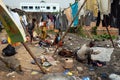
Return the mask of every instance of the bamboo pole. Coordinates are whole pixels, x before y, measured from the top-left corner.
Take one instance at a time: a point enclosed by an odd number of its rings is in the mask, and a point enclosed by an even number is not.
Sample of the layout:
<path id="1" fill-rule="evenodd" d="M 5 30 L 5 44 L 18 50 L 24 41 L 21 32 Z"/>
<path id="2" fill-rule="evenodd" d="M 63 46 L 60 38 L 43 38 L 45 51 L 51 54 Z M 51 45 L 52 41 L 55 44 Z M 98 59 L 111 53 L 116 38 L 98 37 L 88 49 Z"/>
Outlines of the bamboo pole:
<path id="1" fill-rule="evenodd" d="M 48 72 L 43 68 L 42 67 L 39 63 L 36 58 L 33 54 L 29 47 L 23 42 L 21 42 L 30 55 L 33 59 L 37 65 L 44 74 Z"/>
<path id="2" fill-rule="evenodd" d="M 77 17 L 79 14 L 81 10 L 85 4 L 87 0 L 84 1 L 84 2 L 78 11 L 76 15 L 73 19 L 70 25 L 69 25 L 67 30 L 61 39 L 61 41 L 62 41 L 69 31 L 71 26 L 72 26 L 72 25 L 74 21 Z M 58 48 L 59 48 L 58 44 L 57 43 L 57 47 L 54 52 L 53 56 L 53 58 L 55 54 Z"/>

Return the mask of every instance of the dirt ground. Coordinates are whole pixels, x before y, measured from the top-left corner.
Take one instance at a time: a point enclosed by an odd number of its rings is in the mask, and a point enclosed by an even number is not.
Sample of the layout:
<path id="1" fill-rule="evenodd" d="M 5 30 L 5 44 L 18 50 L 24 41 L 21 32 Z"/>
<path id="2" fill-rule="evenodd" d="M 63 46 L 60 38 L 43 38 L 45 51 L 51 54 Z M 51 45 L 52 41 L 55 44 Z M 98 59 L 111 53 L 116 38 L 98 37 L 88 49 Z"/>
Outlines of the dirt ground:
<path id="1" fill-rule="evenodd" d="M 22 72 L 16 71 L 12 71 L 5 66 L 3 62 L 0 61 L 0 80 L 40 80 L 40 78 L 44 75 L 41 71 L 37 65 L 31 64 L 32 59 L 33 60 L 22 44 L 18 45 L 20 46 L 15 47 L 17 52 L 18 53 L 14 56 L 12 57 L 15 59 L 12 59 L 18 61 L 14 63 L 19 64 L 22 66 L 22 70 L 23 70 Z M 91 80 L 98 80 L 97 77 L 101 77 L 102 72 L 103 73 L 106 73 L 108 75 L 112 73 L 115 73 L 120 75 L 120 56 L 119 51 L 120 53 L 120 48 L 115 48 L 113 54 L 112 54 L 110 62 L 107 62 L 106 66 L 101 67 L 97 67 L 94 71 L 90 71 L 86 65 L 84 64 L 78 63 L 80 62 L 75 61 L 75 65 L 73 69 L 73 71 L 77 67 L 79 66 L 83 68 L 83 71 L 76 73 L 76 75 L 80 77 L 85 76 L 90 76 L 91 78 Z M 85 43 L 89 41 L 90 41 L 90 39 L 84 38 L 82 38 L 74 34 L 69 34 L 65 37 L 64 42 L 65 40 L 64 47 L 66 48 L 73 51 L 77 48 L 84 44 Z M 28 46 L 36 57 L 42 56 L 45 51 L 45 49 L 32 45 L 28 44 Z M 97 45 L 104 46 L 107 44 L 111 45 L 112 46 L 111 42 L 108 40 L 106 41 L 99 41 L 95 44 Z M 8 45 L 6 44 L 0 44 L 0 51 L 2 54 L 2 49 Z M 3 38 L 6 34 L 7 33 L 3 30 L 0 34 L 0 38 Z M 35 71 L 39 73 L 37 74 L 33 74 L 31 73 Z M 109 78 L 105 78 L 105 79 L 103 78 L 102 80 L 109 80 Z M 62 58 L 58 56 L 58 60 L 62 59 Z M 49 52 L 50 51 L 46 52 L 49 53 Z"/>

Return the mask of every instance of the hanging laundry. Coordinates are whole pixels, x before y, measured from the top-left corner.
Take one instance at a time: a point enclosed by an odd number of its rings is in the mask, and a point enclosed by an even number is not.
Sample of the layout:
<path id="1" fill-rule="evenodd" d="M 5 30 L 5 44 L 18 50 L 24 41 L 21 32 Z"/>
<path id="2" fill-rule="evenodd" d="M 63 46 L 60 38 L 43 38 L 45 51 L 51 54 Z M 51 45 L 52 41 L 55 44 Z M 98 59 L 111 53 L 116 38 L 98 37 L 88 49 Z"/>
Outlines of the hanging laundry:
<path id="1" fill-rule="evenodd" d="M 62 18 L 63 25 L 62 26 L 62 30 L 66 30 L 68 25 L 68 21 L 65 13 L 64 15 L 63 13 Z"/>
<path id="2" fill-rule="evenodd" d="M 104 27 L 108 27 L 110 24 L 110 19 L 109 15 L 103 15 L 102 26 Z"/>
<path id="3" fill-rule="evenodd" d="M 40 21 L 47 21 L 48 18 L 46 14 L 42 14 L 42 20 Z"/>
<path id="4" fill-rule="evenodd" d="M 81 16 L 85 14 L 85 6 L 83 7 L 82 8 L 79 14 L 79 18 L 80 20 Z M 80 9 L 84 2 L 84 0 L 80 0 L 79 2 L 78 0 L 78 9 Z"/>
<path id="5" fill-rule="evenodd" d="M 71 15 L 72 11 L 71 8 L 68 8 L 64 10 L 64 15 L 65 13 L 68 21 L 68 24 L 69 26 L 72 21 L 74 19 L 72 17 L 72 13 Z"/>
<path id="6" fill-rule="evenodd" d="M 116 18 L 112 15 L 110 16 L 111 20 L 110 18 L 111 22 L 110 26 L 112 27 L 116 27 L 117 25 L 117 18 Z"/>
<path id="7" fill-rule="evenodd" d="M 22 18 L 22 20 L 25 26 L 29 25 L 28 24 L 27 20 L 26 15 L 23 15 Z"/>
<path id="8" fill-rule="evenodd" d="M 97 0 L 87 0 L 86 5 L 86 10 L 92 11 L 95 18 L 96 17 L 98 16 L 98 5 Z"/>
<path id="9" fill-rule="evenodd" d="M 111 26 L 112 26 L 119 28 L 120 26 L 120 18 L 119 20 L 120 16 L 120 3 L 119 5 L 120 1 L 120 0 L 113 0 L 113 3 L 111 5 L 111 10 L 112 22 Z M 113 25 L 113 24 L 114 24 L 115 25 Z"/>
<path id="10" fill-rule="evenodd" d="M 108 15 L 110 12 L 110 7 L 111 3 L 110 2 L 112 1 L 108 0 L 98 0 L 98 3 L 99 9 L 102 15 L 103 14 Z"/>
<path id="11" fill-rule="evenodd" d="M 101 19 L 100 15 L 100 11 L 99 10 L 98 15 L 96 25 L 97 26 L 101 25 L 100 24 Z"/>
<path id="12" fill-rule="evenodd" d="M 86 11 L 85 20 L 85 24 L 86 26 L 90 26 L 91 21 L 92 23 L 93 17 L 93 12 L 89 11 Z"/>
<path id="13" fill-rule="evenodd" d="M 55 24 L 55 28 L 58 29 L 60 28 L 60 23 L 59 18 L 59 14 L 57 14 L 56 17 Z"/>
<path id="14" fill-rule="evenodd" d="M 78 11 L 78 2 L 75 2 L 75 3 L 71 5 L 72 13 L 73 19 L 75 17 Z M 78 24 L 78 16 L 77 16 L 73 23 L 73 24 L 75 28 Z"/>

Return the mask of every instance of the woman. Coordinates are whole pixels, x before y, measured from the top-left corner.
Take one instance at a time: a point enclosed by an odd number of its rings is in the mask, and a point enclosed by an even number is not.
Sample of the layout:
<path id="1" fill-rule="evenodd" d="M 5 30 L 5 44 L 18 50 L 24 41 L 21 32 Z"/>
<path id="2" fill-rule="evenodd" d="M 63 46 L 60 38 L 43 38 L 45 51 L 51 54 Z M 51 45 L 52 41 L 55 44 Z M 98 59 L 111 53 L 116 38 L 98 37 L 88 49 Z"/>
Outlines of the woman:
<path id="1" fill-rule="evenodd" d="M 47 31 L 46 26 L 46 22 L 44 22 L 41 30 L 42 35 L 41 33 L 41 39 L 44 40 L 45 40 L 45 39 L 47 36 Z"/>

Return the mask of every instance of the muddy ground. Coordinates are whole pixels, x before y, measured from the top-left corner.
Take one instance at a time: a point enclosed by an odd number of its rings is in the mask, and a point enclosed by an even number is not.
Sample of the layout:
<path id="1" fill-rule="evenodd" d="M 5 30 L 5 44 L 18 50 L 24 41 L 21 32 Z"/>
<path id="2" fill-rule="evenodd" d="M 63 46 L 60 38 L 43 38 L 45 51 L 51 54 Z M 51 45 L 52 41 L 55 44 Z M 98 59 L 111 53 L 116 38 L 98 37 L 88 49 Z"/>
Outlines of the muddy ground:
<path id="1" fill-rule="evenodd" d="M 16 60 L 18 65 L 19 63 L 22 67 L 23 72 L 22 70 L 22 72 L 16 71 L 14 71 L 14 72 L 6 67 L 3 62 L 0 61 L 0 80 L 40 80 L 40 78 L 44 75 L 38 67 L 37 65 L 31 64 L 32 59 L 28 52 L 26 50 L 23 46 L 21 43 L 19 46 L 15 47 L 17 52 L 18 53 L 14 56 L 12 57 L 14 58 L 13 60 Z M 119 74 L 120 76 L 120 48 L 116 47 L 114 50 L 114 52 L 112 54 L 110 62 L 106 62 L 108 63 L 104 66 L 102 67 L 96 67 L 94 71 L 90 71 L 88 67 L 87 66 L 87 65 L 81 63 L 76 61 L 74 63 L 75 65 L 73 69 L 71 70 L 74 71 L 79 72 L 72 75 L 79 76 L 81 79 L 84 76 L 88 76 L 92 79 L 90 80 L 99 80 L 96 78 L 101 77 L 102 79 L 103 80 L 111 80 L 108 77 L 109 74 L 114 73 Z M 82 37 L 75 35 L 77 34 L 69 34 L 65 37 L 64 42 L 65 42 L 63 47 L 68 49 L 72 51 L 73 51 L 85 43 L 91 40 L 87 38 L 80 38 Z M 36 57 L 38 57 L 44 53 L 45 51 L 46 50 L 37 46 L 31 45 L 28 43 L 27 42 L 28 46 Z M 112 47 L 111 41 L 109 40 L 105 40 L 107 41 L 98 41 L 96 42 L 96 46 L 101 46 L 105 47 L 107 43 L 108 44 Z M 6 44 L 0 44 L 0 51 L 2 54 L 2 49 L 8 45 Z M 0 38 L 4 37 L 6 34 L 7 33 L 3 30 L 0 34 Z M 83 70 L 81 71 L 77 71 L 76 68 L 77 67 L 82 67 Z M 53 50 L 52 52 L 48 51 L 45 55 L 50 55 L 55 51 Z M 102 74 L 104 74 L 104 72 L 107 76 L 106 78 L 102 78 Z M 35 74 L 32 74 L 33 71 L 37 71 L 39 73 Z M 62 57 L 58 56 L 58 60 L 62 59 Z M 13 62 L 15 61 L 11 61 Z M 61 70 L 61 68 L 59 69 Z M 63 71 L 59 71 L 61 72 Z"/>

